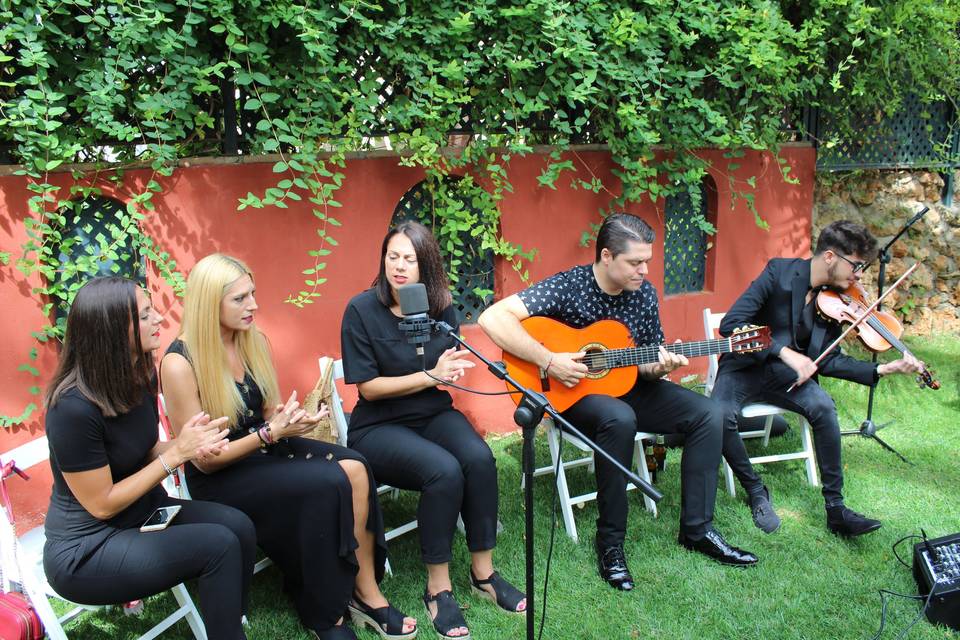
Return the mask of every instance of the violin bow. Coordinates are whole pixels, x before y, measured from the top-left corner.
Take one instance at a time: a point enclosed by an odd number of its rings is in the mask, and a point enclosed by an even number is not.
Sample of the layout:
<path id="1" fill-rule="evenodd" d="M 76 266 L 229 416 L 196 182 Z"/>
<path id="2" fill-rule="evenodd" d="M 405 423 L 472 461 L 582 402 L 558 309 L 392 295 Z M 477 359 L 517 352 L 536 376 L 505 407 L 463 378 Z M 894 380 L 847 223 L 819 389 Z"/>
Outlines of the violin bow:
<path id="1" fill-rule="evenodd" d="M 847 335 L 867 318 L 879 305 L 887 295 L 897 288 L 919 265 L 919 263 L 915 263 L 891 286 L 886 289 L 867 309 L 866 311 L 845 330 L 841 333 L 839 337 L 824 350 L 813 363 L 817 366 Z M 787 393 L 791 392 L 797 385 L 795 381 L 787 390 Z"/>

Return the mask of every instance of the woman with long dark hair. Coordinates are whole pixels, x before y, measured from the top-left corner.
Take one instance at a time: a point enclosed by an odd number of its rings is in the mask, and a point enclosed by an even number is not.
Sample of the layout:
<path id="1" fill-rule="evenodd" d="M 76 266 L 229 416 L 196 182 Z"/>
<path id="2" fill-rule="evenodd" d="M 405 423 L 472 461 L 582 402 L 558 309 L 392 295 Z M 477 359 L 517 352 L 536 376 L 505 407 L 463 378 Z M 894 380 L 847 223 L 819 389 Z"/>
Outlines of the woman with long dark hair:
<path id="1" fill-rule="evenodd" d="M 173 499 L 159 485 L 176 467 L 199 456 L 217 457 L 226 443 L 218 421 L 201 412 L 189 417 L 175 442 L 159 442 L 153 351 L 159 347 L 161 316 L 153 309 L 149 296 L 136 283 L 121 277 L 95 278 L 80 288 L 68 313 L 65 339 L 59 365 L 46 394 L 46 427 L 54 485 L 45 525 L 44 567 L 49 582 L 60 596 L 81 604 L 102 605 L 129 601 L 157 594 L 189 579 L 198 578 L 200 611 L 210 640 L 238 640 L 246 637 L 241 624 L 255 553 L 255 532 L 252 522 L 242 513 L 224 505 Z M 181 508 L 165 530 L 143 532 L 140 527 L 158 507 L 177 505 Z"/>
<path id="2" fill-rule="evenodd" d="M 373 477 L 360 454 L 347 448 L 302 437 L 312 431 L 327 409 L 310 416 L 299 407 L 295 392 L 282 404 L 276 373 L 266 339 L 255 323 L 257 309 L 253 274 L 245 264 L 229 255 L 213 254 L 198 261 L 188 277 L 180 337 L 170 346 L 161 363 L 161 379 L 173 429 L 177 432 L 193 413 L 201 410 L 227 418 L 230 450 L 215 458 L 198 458 L 186 467 L 187 484 L 193 496 L 230 505 L 246 513 L 256 524 L 258 544 L 283 572 L 285 588 L 294 602 L 302 624 L 317 637 L 326 640 L 356 638 L 351 629 L 342 623 L 349 604 L 365 603 L 363 620 L 386 640 L 408 640 L 417 634 L 416 621 L 390 605 L 378 587 L 384 566 L 386 549 Z"/>
<path id="3" fill-rule="evenodd" d="M 510 613 L 522 613 L 526 606 L 525 596 L 494 570 L 492 554 L 496 542 L 498 498 L 496 463 L 491 451 L 464 415 L 453 408 L 451 394 L 439 388 L 445 382 L 456 382 L 473 364 L 451 339 L 436 337 L 424 345 L 426 373 L 412 348 L 397 329 L 401 314 L 397 290 L 404 285 L 422 283 L 427 290 L 431 317 L 459 327 L 437 241 L 428 229 L 417 222 L 404 222 L 388 232 L 382 243 L 379 269 L 372 288 L 354 297 L 347 306 L 341 326 L 343 364 L 346 382 L 358 385 L 359 399 L 350 419 L 349 444 L 365 456 L 379 482 L 421 492 L 418 511 L 421 557 L 427 568 L 427 582 L 423 600 L 437 633 L 443 638 L 467 639 L 471 636 L 453 593 L 449 574 L 452 540 L 458 517 L 462 513 L 471 560 L 470 579 L 474 591 Z"/>

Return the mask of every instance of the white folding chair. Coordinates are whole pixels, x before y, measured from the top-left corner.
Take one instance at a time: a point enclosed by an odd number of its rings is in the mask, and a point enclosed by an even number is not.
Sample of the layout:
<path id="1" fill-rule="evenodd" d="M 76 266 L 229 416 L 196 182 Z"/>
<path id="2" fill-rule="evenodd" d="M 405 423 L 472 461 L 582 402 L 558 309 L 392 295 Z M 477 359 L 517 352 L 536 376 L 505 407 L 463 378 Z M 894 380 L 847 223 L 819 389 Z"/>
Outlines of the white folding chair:
<path id="1" fill-rule="evenodd" d="M 7 518 L 6 508 L 0 504 L 0 548 L 2 555 L 4 581 L 16 582 L 30 600 L 42 622 L 50 640 L 68 640 L 64 626 L 85 612 L 103 608 L 73 603 L 58 595 L 48 583 L 43 569 L 42 554 L 45 539 L 44 526 L 39 526 L 17 537 Z M 178 584 L 170 590 L 177 602 L 179 608 L 141 636 L 139 640 L 153 640 L 181 619 L 185 618 L 196 640 L 207 640 L 204 624 L 184 584 Z M 0 455 L 0 465 L 13 460 L 24 471 L 48 460 L 49 452 L 46 437 L 40 437 L 9 452 Z M 63 615 L 56 615 L 49 599 L 56 599 L 75 605 Z"/>
<path id="2" fill-rule="evenodd" d="M 588 466 L 592 472 L 594 465 L 594 454 L 591 448 L 580 439 L 557 428 L 550 417 L 544 417 L 540 424 L 545 427 L 551 459 L 551 465 L 535 468 L 534 477 L 557 472 L 556 482 L 562 518 L 568 535 L 575 543 L 579 541 L 573 508 L 597 498 L 597 491 L 571 496 L 566 471 L 579 466 Z M 635 438 L 634 458 L 636 462 L 637 473 L 646 483 L 652 481 L 647 467 L 643 440 L 656 440 L 657 434 L 638 432 Z M 560 447 L 561 440 L 587 455 L 572 459 L 561 459 Z M 656 517 L 657 513 L 656 502 L 644 495 L 645 508 Z M 633 483 L 627 483 L 627 490 L 637 489 Z"/>
<path id="3" fill-rule="evenodd" d="M 343 402 L 334 383 L 332 393 L 332 400 L 330 408 L 331 415 L 337 428 L 339 444 L 346 447 L 347 443 L 348 421 L 343 409 Z M 414 530 L 418 527 L 418 521 L 414 519 L 399 526 L 390 529 L 384 534 L 387 542 L 397 537 Z M 389 495 L 395 499 L 399 494 L 399 489 L 385 484 L 378 484 L 377 492 L 379 496 Z M 334 363 L 334 373 L 333 378 L 335 382 L 344 378 L 342 359 L 337 359 Z"/>
<path id="4" fill-rule="evenodd" d="M 751 457 L 750 462 L 755 465 L 790 460 L 804 460 L 808 482 L 813 486 L 819 486 L 816 461 L 811 428 L 807 420 L 798 414 L 800 420 L 802 449 L 795 452 Z M 764 429 L 741 432 L 742 439 L 755 438 L 762 438 L 763 446 L 768 446 L 774 416 L 793 412 L 767 403 L 750 403 L 741 408 L 740 415 L 745 418 L 765 417 Z M 709 340 L 718 338 L 717 331 L 725 313 L 712 313 L 709 308 L 704 308 L 703 315 L 705 336 Z M 708 372 L 705 386 L 708 397 L 712 392 L 718 371 L 718 355 L 709 355 Z M 727 488 L 732 497 L 736 492 L 736 481 L 732 470 L 725 460 L 723 464 Z"/>

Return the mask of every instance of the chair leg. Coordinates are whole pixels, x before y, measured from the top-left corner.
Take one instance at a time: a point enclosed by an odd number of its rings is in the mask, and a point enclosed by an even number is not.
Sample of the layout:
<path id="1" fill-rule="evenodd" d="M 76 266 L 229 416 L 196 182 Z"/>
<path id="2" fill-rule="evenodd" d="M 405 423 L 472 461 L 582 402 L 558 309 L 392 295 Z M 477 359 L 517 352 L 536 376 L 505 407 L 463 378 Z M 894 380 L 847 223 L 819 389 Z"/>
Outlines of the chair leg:
<path id="1" fill-rule="evenodd" d="M 24 584 L 23 586 L 27 596 L 34 608 L 43 625 L 49 640 L 68 640 L 63 628 L 46 595 L 43 591 Z M 28 580 L 24 577 L 24 581 Z"/>
<path id="2" fill-rule="evenodd" d="M 636 462 L 638 475 L 647 483 L 652 483 L 651 477 L 647 467 L 643 441 L 638 438 L 635 442 L 635 452 L 634 454 Z M 657 508 L 656 503 L 649 497 L 644 494 L 644 503 L 647 510 L 655 517 L 657 516 Z"/>
<path id="3" fill-rule="evenodd" d="M 723 467 L 727 489 L 732 498 L 736 496 L 736 485 L 734 475 L 732 469 L 725 459 L 723 461 Z"/>
<path id="4" fill-rule="evenodd" d="M 556 481 L 562 517 L 568 536 L 577 544 L 578 536 L 572 506 L 570 502 L 570 495 L 563 463 L 560 459 L 560 450 L 559 436 L 554 427 L 548 430 L 548 443 L 553 466 L 557 471 Z"/>
<path id="5" fill-rule="evenodd" d="M 802 446 L 807 455 L 805 461 L 808 481 L 811 486 L 819 486 L 818 472 L 817 468 L 815 452 L 812 437 L 812 430 L 810 424 L 805 418 L 801 418 L 802 422 L 801 429 Z"/>
<path id="6" fill-rule="evenodd" d="M 766 448 L 769 444 L 770 437 L 773 424 L 774 415 L 773 414 L 766 416 L 764 426 L 763 447 Z"/>
<path id="7" fill-rule="evenodd" d="M 181 583 L 172 588 L 172 592 L 179 605 L 185 609 L 185 618 L 197 640 L 207 640 L 207 635 L 203 621 L 197 609 L 184 584 Z"/>

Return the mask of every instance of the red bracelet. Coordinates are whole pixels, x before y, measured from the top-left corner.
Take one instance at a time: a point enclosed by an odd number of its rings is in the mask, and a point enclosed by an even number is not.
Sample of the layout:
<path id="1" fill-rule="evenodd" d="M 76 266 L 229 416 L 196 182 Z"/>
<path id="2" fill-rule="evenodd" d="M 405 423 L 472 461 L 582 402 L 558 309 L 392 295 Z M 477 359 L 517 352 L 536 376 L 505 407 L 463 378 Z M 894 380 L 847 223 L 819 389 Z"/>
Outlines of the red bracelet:
<path id="1" fill-rule="evenodd" d="M 545 375 L 547 373 L 552 363 L 555 354 L 551 353 L 548 363 L 543 370 Z"/>

